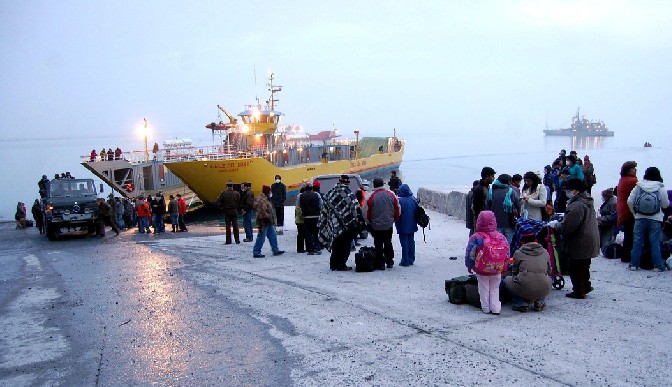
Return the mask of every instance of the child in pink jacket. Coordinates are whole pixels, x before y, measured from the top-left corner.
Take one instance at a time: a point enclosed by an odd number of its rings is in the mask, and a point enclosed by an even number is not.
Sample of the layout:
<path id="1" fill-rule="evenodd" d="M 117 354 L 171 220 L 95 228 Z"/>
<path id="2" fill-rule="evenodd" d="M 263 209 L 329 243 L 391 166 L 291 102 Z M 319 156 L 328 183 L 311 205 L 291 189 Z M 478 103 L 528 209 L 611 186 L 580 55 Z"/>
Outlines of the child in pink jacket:
<path id="1" fill-rule="evenodd" d="M 494 274 L 490 273 L 480 272 L 475 268 L 477 255 L 485 247 L 486 237 L 491 245 L 497 245 L 503 250 L 505 245 L 508 253 L 508 243 L 505 236 L 496 230 L 497 227 L 495 215 L 492 211 L 482 211 L 479 215 L 476 223 L 475 232 L 469 239 L 465 255 L 465 265 L 470 273 L 476 271 L 480 299 L 482 311 L 487 314 L 491 313 L 495 315 L 499 315 L 501 310 L 501 303 L 499 299 L 499 290 L 501 279 L 501 272 Z"/>

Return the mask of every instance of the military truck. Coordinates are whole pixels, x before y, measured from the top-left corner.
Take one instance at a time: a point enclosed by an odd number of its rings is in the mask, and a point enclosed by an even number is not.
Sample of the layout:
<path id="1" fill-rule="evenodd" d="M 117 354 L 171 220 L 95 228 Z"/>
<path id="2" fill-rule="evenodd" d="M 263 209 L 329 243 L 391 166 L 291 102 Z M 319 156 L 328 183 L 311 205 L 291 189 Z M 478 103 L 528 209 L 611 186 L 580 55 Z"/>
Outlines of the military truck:
<path id="1" fill-rule="evenodd" d="M 51 241 L 57 240 L 62 233 L 79 232 L 94 233 L 98 224 L 97 194 L 94 179 L 52 179 L 47 186 L 42 202 L 42 210 L 47 238 Z"/>

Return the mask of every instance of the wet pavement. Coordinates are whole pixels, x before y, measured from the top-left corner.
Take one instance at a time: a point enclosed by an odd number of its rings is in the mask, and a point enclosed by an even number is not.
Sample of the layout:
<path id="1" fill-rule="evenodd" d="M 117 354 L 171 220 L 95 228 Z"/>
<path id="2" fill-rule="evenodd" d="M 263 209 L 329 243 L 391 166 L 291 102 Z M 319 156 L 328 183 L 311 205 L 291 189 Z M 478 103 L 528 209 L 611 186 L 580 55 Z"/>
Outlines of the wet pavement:
<path id="1" fill-rule="evenodd" d="M 593 259 L 590 278 L 595 289 L 584 301 L 564 297 L 572 281 L 562 290 L 552 290 L 543 312 L 518 313 L 504 305 L 500 316 L 487 315 L 472 306 L 450 304 L 444 291 L 444 280 L 466 274 L 462 258 L 468 234 L 463 221 L 429 210 L 432 221 L 426 244 L 417 236 L 415 265 L 370 273 L 330 272 L 328 254 L 313 256 L 295 253 L 296 226 L 288 223 L 278 241 L 285 254 L 273 257 L 267 242 L 262 251 L 267 258 L 253 259 L 251 243 L 225 245 L 223 231 L 216 220 L 192 226 L 187 234 L 142 235 L 128 230 L 118 237 L 109 232 L 105 238 L 76 238 L 50 243 L 33 229 L 15 231 L 12 224 L 0 228 L 0 385 L 145 385 L 308 386 L 547 385 L 669 385 L 672 378 L 664 362 L 672 346 L 669 306 L 672 301 L 672 272 L 628 271 L 620 260 Z M 286 207 L 285 219 L 292 219 L 293 207 Z M 395 235 L 392 243 L 398 255 L 401 249 Z M 371 238 L 361 242 L 370 246 Z"/>
<path id="2" fill-rule="evenodd" d="M 136 385 L 140 384 L 201 385 L 288 385 L 292 361 L 277 340 L 270 336 L 264 324 L 251 317 L 248 311 L 227 300 L 227 296 L 208 286 L 196 286 L 181 275 L 181 271 L 190 265 L 189 259 L 182 259 L 173 254 L 165 254 L 154 246 L 159 238 L 186 239 L 220 232 L 216 227 L 193 227 L 189 233 L 149 236 L 127 231 L 117 238 L 110 231 L 105 238 L 88 237 L 70 238 L 50 243 L 34 229 L 14 230 L 12 224 L 3 224 L 1 228 L 0 264 L 3 268 L 0 280 L 0 385 Z"/>

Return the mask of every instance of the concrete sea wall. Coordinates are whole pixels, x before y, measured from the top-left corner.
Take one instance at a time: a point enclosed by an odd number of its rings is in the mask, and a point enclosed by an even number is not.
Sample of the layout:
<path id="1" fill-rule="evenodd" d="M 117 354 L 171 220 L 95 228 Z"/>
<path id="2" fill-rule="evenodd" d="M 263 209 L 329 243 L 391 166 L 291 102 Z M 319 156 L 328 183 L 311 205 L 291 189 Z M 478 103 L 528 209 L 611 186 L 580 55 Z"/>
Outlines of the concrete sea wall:
<path id="1" fill-rule="evenodd" d="M 422 206 L 458 218 L 464 220 L 466 213 L 466 193 L 453 191 L 447 193 L 420 187 L 417 192 L 416 196 L 419 200 Z"/>

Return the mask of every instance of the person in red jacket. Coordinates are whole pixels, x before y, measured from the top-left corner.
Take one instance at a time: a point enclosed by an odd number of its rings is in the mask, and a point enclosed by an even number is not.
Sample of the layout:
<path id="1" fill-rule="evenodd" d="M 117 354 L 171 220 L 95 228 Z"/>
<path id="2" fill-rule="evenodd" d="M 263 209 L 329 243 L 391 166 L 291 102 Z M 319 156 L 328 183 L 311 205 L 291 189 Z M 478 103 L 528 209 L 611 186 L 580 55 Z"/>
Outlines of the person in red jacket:
<path id="1" fill-rule="evenodd" d="M 179 231 L 182 232 L 187 232 L 188 230 L 185 222 L 184 217 L 187 211 L 187 206 L 185 200 L 183 199 L 181 194 L 177 194 L 177 198 L 179 207 L 178 214 L 178 219 Z"/>
<path id="2" fill-rule="evenodd" d="M 150 212 L 150 208 L 149 203 L 145 200 L 144 196 L 140 196 L 136 202 L 136 206 L 138 227 L 138 231 L 141 233 L 150 233 L 149 222 Z"/>
<path id="3" fill-rule="evenodd" d="M 621 259 L 624 262 L 630 262 L 634 239 L 634 229 L 635 221 L 634 216 L 627 203 L 627 200 L 638 181 L 636 176 L 637 168 L 637 163 L 634 161 L 626 161 L 622 166 L 619 180 L 615 194 L 617 198 L 617 227 L 623 227 L 624 232 L 623 251 Z"/>

